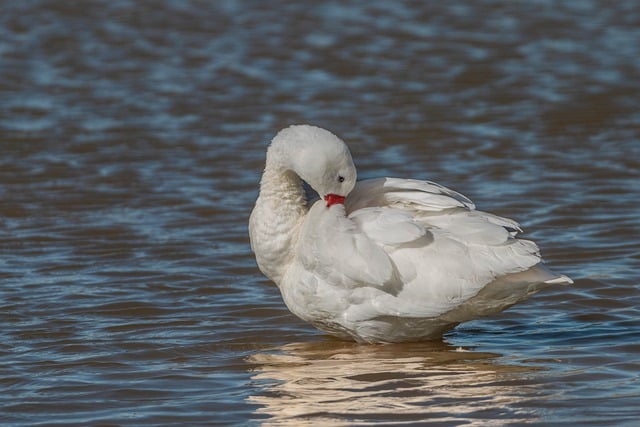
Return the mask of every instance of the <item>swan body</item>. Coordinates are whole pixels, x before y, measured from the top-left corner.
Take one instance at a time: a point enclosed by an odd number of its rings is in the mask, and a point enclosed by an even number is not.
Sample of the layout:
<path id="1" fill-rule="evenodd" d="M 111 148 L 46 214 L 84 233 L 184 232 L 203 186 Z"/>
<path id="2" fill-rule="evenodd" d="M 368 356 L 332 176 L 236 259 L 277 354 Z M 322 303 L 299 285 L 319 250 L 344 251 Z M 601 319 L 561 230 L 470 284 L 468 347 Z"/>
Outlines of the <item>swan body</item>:
<path id="1" fill-rule="evenodd" d="M 296 125 L 279 131 L 269 147 L 259 195 L 249 221 L 251 246 L 261 271 L 278 285 L 286 305 L 295 315 L 332 335 L 361 342 L 395 342 L 433 339 L 462 322 L 496 313 L 526 298 L 546 285 L 572 283 L 568 277 L 556 274 L 544 267 L 536 243 L 515 237 L 521 229 L 515 221 L 476 210 L 472 201 L 460 194 L 433 182 L 393 178 L 381 178 L 356 182 L 356 170 L 346 144 L 327 130 L 307 125 Z M 310 204 L 306 198 L 303 181 L 312 187 L 322 198 Z"/>

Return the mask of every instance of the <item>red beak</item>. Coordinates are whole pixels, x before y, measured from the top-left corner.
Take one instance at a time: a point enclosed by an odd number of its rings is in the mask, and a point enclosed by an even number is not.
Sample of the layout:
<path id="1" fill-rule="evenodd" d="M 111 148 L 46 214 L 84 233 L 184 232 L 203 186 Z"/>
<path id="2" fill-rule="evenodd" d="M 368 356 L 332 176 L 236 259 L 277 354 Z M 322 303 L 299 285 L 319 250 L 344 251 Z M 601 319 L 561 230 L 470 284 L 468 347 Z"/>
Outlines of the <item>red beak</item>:
<path id="1" fill-rule="evenodd" d="M 345 198 L 346 197 L 334 194 L 328 194 L 324 196 L 324 200 L 325 200 L 327 204 L 327 208 L 335 204 L 344 204 Z"/>

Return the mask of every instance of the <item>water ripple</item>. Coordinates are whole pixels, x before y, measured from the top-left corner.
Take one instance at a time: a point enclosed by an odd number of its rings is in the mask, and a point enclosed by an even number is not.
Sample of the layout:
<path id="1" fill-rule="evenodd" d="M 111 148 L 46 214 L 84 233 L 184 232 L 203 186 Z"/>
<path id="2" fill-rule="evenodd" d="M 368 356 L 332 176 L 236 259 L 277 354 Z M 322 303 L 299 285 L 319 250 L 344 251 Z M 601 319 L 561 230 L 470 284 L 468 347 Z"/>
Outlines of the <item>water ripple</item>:
<path id="1" fill-rule="evenodd" d="M 640 197 L 640 115 L 636 106 L 640 91 L 640 15 L 635 1 L 519 2 L 484 0 L 469 4 L 363 1 L 318 3 L 306 2 L 95 1 L 78 6 L 67 1 L 4 1 L 0 22 L 0 375 L 2 419 L 6 425 L 225 425 L 386 424 L 547 424 L 636 425 L 640 395 L 637 357 L 640 308 Z M 574 286 L 550 289 L 500 315 L 462 325 L 438 343 L 363 347 L 328 339 L 288 313 L 275 287 L 259 274 L 248 245 L 246 223 L 255 197 L 267 142 L 280 127 L 307 121 L 331 129 L 349 142 L 361 178 L 385 175 L 432 179 L 465 193 L 481 208 L 521 221 L 527 235 L 538 242 L 550 266 L 575 278 Z"/>

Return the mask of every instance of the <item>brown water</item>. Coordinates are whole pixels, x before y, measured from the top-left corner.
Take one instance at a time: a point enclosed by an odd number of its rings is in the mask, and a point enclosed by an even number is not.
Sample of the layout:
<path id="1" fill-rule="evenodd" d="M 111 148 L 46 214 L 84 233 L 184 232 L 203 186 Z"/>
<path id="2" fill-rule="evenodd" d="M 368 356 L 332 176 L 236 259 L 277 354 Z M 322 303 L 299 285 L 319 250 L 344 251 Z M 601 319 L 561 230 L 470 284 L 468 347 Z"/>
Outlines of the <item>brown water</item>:
<path id="1" fill-rule="evenodd" d="M 0 6 L 0 416 L 1 425 L 371 425 L 375 424 L 496 425 L 636 425 L 640 410 L 640 7 L 636 1 L 427 2 L 151 1 L 70 1 L 4 0 Z M 483 209 L 518 219 L 542 249 L 550 267 L 575 278 L 575 286 L 553 288 L 497 316 L 463 325 L 435 343 L 364 347 L 332 340 L 290 315 L 275 288 L 258 272 L 248 245 L 246 223 L 255 198 L 267 143 L 277 130 L 291 123 L 313 123 L 330 129 L 349 142 L 361 177 L 392 176 L 432 179 L 468 195 Z"/>

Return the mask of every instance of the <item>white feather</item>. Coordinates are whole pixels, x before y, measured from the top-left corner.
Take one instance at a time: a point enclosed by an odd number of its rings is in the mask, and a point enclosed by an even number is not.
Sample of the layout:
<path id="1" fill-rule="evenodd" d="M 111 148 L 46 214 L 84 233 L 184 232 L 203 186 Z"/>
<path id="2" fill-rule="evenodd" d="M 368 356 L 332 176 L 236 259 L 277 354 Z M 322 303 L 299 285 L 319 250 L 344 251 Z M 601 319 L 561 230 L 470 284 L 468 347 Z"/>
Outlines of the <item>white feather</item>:
<path id="1" fill-rule="evenodd" d="M 572 282 L 568 277 L 555 274 L 542 266 L 538 248 L 535 243 L 517 238 L 520 227 L 515 221 L 475 210 L 475 205 L 463 195 L 432 182 L 393 178 L 384 178 L 355 182 L 356 172 L 345 144 L 334 135 L 322 129 L 309 126 L 295 126 L 279 132 L 271 145 L 258 199 L 250 220 L 251 243 L 261 270 L 279 286 L 285 302 L 293 313 L 333 335 L 362 342 L 385 342 L 430 339 L 461 322 L 500 311 L 524 299 L 546 285 Z M 300 176 L 320 195 L 321 199 L 307 209 Z M 337 204 L 329 207 L 322 199 L 329 194 L 347 196 L 345 205 Z"/>

